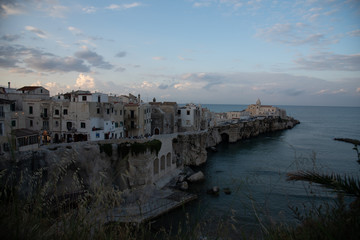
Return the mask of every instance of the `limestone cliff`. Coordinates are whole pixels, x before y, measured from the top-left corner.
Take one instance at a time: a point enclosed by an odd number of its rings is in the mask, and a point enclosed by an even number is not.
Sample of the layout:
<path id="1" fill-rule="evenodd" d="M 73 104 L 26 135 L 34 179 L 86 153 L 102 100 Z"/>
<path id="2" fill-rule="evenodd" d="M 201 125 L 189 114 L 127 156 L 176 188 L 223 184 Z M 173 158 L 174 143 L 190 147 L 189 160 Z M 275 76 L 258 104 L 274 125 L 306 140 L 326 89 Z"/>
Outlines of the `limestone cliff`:
<path id="1" fill-rule="evenodd" d="M 223 141 L 232 142 L 236 142 L 242 139 L 245 139 L 256 136 L 263 133 L 293 128 L 293 127 L 300 122 L 292 118 L 283 119 L 279 118 L 265 118 L 265 119 L 224 125 L 215 127 L 203 132 L 190 134 L 188 133 L 179 135 L 173 144 L 174 152 L 176 153 L 179 163 L 186 165 L 199 165 L 206 162 L 207 156 L 206 148 L 215 146 Z"/>

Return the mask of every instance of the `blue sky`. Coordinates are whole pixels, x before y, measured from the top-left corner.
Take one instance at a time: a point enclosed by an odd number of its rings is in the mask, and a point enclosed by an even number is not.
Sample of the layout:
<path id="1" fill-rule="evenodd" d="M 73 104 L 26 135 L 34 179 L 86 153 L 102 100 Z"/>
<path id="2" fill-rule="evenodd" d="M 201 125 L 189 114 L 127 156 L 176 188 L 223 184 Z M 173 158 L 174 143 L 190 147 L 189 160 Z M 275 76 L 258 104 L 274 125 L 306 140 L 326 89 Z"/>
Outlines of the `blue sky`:
<path id="1" fill-rule="evenodd" d="M 27 85 L 42 85 L 51 91 L 51 95 L 79 89 L 116 94 L 140 93 L 143 99 L 151 101 L 154 96 L 160 101 L 208 103 L 249 104 L 260 98 L 264 104 L 285 105 L 307 105 L 360 106 L 360 0 L 295 0 L 291 1 L 261 0 L 154 0 L 140 1 L 106 0 L 102 1 L 12 0 L 0 0 L 0 85 L 6 86 L 10 80 L 12 87 L 21 87 Z"/>

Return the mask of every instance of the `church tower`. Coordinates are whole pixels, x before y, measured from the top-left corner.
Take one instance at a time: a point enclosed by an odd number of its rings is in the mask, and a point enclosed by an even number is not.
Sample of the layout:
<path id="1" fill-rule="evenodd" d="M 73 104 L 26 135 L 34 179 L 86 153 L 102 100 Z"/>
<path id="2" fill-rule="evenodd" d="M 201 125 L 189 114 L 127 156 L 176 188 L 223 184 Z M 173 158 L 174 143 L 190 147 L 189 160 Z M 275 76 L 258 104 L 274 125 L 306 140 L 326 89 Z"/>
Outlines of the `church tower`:
<path id="1" fill-rule="evenodd" d="M 256 102 L 256 105 L 259 105 L 260 107 L 261 103 L 261 102 L 259 98 L 258 99 Z"/>

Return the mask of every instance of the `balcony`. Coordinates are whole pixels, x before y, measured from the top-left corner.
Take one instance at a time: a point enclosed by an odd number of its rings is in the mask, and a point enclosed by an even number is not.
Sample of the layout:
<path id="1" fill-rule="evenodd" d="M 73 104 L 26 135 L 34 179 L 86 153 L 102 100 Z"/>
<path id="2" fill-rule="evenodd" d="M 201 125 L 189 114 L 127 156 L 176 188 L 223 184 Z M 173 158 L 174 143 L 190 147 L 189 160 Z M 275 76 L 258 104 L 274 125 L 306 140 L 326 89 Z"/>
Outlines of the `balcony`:
<path id="1" fill-rule="evenodd" d="M 41 118 L 48 119 L 49 117 L 50 116 L 46 113 L 41 113 Z"/>

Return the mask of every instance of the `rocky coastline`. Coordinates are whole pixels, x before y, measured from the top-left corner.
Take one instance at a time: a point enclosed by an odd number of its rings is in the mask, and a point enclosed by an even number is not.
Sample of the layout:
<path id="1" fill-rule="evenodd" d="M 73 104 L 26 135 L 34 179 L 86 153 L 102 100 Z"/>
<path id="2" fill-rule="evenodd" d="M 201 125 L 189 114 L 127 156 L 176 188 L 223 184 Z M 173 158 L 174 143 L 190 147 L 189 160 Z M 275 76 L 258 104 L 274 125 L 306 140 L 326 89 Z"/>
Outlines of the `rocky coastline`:
<path id="1" fill-rule="evenodd" d="M 154 203 L 154 213 L 149 209 L 147 219 L 151 219 L 183 203 L 197 197 L 188 195 L 186 191 L 192 182 L 206 180 L 206 176 L 201 173 L 185 172 L 186 166 L 197 166 L 207 162 L 207 152 L 221 142 L 233 143 L 242 139 L 247 139 L 265 133 L 289 129 L 297 125 L 299 121 L 292 118 L 266 118 L 250 121 L 225 124 L 198 132 L 189 132 L 154 136 L 149 139 L 121 139 L 96 142 L 87 142 L 67 144 L 60 144 L 44 146 L 36 151 L 20 152 L 13 155 L 4 156 L 0 162 L 0 171 L 4 170 L 13 177 L 12 181 L 17 182 L 17 177 L 23 176 L 20 192 L 25 196 L 31 194 L 32 188 L 26 183 L 34 180 L 34 176 L 38 177 L 37 181 L 44 185 L 51 180 L 56 186 L 56 191 L 50 188 L 46 190 L 50 194 L 60 196 L 68 194 L 88 192 L 95 192 L 100 188 L 112 188 L 121 192 L 121 208 L 125 216 L 119 215 L 119 219 L 126 219 L 126 213 L 123 209 L 128 209 L 133 221 L 137 219 L 144 219 L 140 212 L 133 211 L 140 202 L 147 207 Z M 156 206 L 156 202 L 167 202 L 160 212 Z M 28 179 L 24 179 L 24 172 L 28 173 Z M 13 169 L 12 174 L 8 169 Z M 74 184 L 78 182 L 82 184 Z"/>

